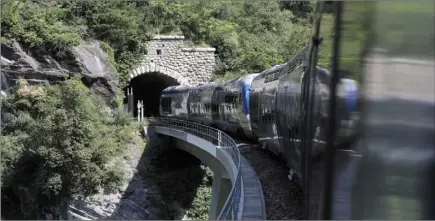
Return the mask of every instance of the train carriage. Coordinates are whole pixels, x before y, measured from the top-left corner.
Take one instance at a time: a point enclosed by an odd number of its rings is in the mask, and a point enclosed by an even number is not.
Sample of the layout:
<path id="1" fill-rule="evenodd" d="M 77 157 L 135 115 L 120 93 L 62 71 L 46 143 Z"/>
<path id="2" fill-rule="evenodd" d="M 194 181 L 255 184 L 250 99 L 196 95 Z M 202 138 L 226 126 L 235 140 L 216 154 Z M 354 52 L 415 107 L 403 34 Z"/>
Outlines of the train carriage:
<path id="1" fill-rule="evenodd" d="M 236 133 L 239 126 L 239 122 L 237 114 L 238 109 L 241 105 L 237 105 L 239 97 L 237 91 L 237 87 L 235 87 L 236 83 L 240 80 L 240 77 L 221 83 L 222 86 L 220 91 L 216 91 L 216 96 L 214 97 L 214 101 L 217 105 L 218 109 L 218 114 L 216 114 L 217 117 L 215 118 L 213 123 L 219 128 L 225 131 L 231 132 L 232 133 Z"/>
<path id="2" fill-rule="evenodd" d="M 212 125 L 213 121 L 212 108 L 212 100 L 213 94 L 215 90 L 221 83 L 210 83 L 196 86 L 192 86 L 189 91 L 189 95 L 187 103 L 187 107 L 189 115 L 189 120 L 200 123 L 206 125 Z"/>
<path id="3" fill-rule="evenodd" d="M 285 63 L 280 65 L 277 65 L 268 70 L 264 71 L 254 78 L 251 85 L 251 90 L 249 104 L 251 113 L 250 116 L 252 131 L 258 138 L 259 143 L 274 153 L 278 155 L 282 153 L 282 149 L 279 144 L 276 123 L 276 92 L 279 81 L 278 79 L 282 69 L 285 67 Z"/>
<path id="4" fill-rule="evenodd" d="M 217 108 L 218 113 L 214 114 L 215 118 L 213 123 L 219 128 L 223 130 L 238 134 L 250 138 L 254 138 L 251 129 L 249 118 L 249 91 L 251 87 L 251 83 L 254 77 L 259 74 L 251 74 L 246 76 L 233 79 L 229 81 L 222 83 L 221 89 L 215 91 L 215 95 L 213 99 L 213 103 L 217 104 Z"/>
<path id="5" fill-rule="evenodd" d="M 282 71 L 286 74 L 279 80 L 278 89 L 276 94 L 277 104 L 277 130 L 279 138 L 278 140 L 281 148 L 282 148 L 282 156 L 287 165 L 300 175 L 302 168 L 302 158 L 301 151 L 302 144 L 303 116 L 303 99 L 302 101 L 304 77 L 306 67 L 303 62 L 307 52 L 304 49 L 300 54 L 290 61 Z"/>
<path id="6" fill-rule="evenodd" d="M 188 114 L 187 103 L 189 95 L 189 86 L 172 86 L 163 90 L 161 94 L 159 111 L 161 116 L 173 117 L 188 120 Z"/>

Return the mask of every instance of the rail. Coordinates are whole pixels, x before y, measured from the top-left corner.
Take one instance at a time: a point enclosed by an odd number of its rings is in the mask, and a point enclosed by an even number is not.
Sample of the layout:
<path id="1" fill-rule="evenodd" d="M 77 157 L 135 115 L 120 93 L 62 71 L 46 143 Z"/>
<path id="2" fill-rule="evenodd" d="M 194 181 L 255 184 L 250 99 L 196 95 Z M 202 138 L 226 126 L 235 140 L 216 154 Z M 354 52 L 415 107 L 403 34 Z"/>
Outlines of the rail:
<path id="1" fill-rule="evenodd" d="M 240 210 L 240 202 L 242 195 L 242 186 L 243 184 L 240 169 L 240 153 L 234 140 L 229 136 L 220 130 L 210 127 L 187 121 L 168 118 L 147 118 L 147 124 L 150 126 L 158 126 L 174 128 L 199 137 L 212 143 L 220 149 L 224 150 L 231 158 L 237 167 L 237 173 L 232 189 L 217 219 L 218 220 L 236 220 Z"/>

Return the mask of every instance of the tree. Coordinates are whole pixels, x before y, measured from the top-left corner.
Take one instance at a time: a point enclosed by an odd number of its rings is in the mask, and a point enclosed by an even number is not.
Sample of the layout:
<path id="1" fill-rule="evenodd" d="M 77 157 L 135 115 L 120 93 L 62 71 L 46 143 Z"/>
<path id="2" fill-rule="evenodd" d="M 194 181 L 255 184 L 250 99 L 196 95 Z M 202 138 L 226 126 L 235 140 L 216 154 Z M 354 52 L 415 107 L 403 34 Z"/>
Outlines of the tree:
<path id="1" fill-rule="evenodd" d="M 146 52 L 145 43 L 149 38 L 149 34 L 151 29 L 144 20 L 145 14 L 137 8 L 135 2 L 112 0 L 86 1 L 66 0 L 62 2 L 62 6 L 66 11 L 65 21 L 72 26 L 86 25 L 86 31 L 82 34 L 84 38 L 89 38 L 99 40 L 108 44 L 113 50 L 116 63 L 116 68 L 119 73 L 119 79 L 121 87 L 126 86 L 129 75 L 129 71 L 134 68 L 142 60 L 143 56 Z"/>
<path id="2" fill-rule="evenodd" d="M 283 9 L 292 11 L 297 17 L 306 18 L 314 11 L 314 4 L 310 1 L 298 1 L 294 0 L 286 1 L 279 0 L 280 8 Z"/>
<path id="3" fill-rule="evenodd" d="M 27 218 L 35 218 L 43 211 L 50 211 L 58 217 L 64 209 L 60 206 L 67 206 L 70 199 L 75 195 L 89 195 L 97 192 L 99 188 L 109 186 L 121 182 L 123 174 L 116 173 L 108 166 L 110 161 L 121 152 L 124 145 L 135 128 L 128 129 L 128 121 L 124 121 L 118 117 L 114 122 L 105 110 L 103 101 L 95 96 L 89 89 L 84 86 L 78 78 L 73 78 L 57 85 L 40 87 L 28 85 L 25 81 L 21 81 L 19 85 L 10 98 L 6 100 L 5 105 L 12 110 L 13 120 L 2 130 L 5 134 L 0 139 L 2 154 L 6 153 L 6 162 L 2 162 L 2 171 L 7 175 L 2 183 L 2 189 L 16 186 L 29 190 L 34 207 L 30 211 Z"/>

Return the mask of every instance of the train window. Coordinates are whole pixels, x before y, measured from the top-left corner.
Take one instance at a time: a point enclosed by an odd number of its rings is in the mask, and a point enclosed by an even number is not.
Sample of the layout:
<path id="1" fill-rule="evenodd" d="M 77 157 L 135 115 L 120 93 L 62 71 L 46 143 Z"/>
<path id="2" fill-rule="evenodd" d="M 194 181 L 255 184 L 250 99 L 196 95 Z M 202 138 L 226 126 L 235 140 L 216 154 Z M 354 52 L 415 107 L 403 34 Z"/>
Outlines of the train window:
<path id="1" fill-rule="evenodd" d="M 162 97 L 161 104 L 162 108 L 162 112 L 166 113 L 170 113 L 171 111 L 171 98 L 169 97 L 164 97 L 163 99 Z"/>
<path id="2" fill-rule="evenodd" d="M 206 105 L 205 103 L 205 110 L 206 112 L 210 112 L 211 106 L 208 102 Z"/>
<path id="3" fill-rule="evenodd" d="M 182 104 L 180 103 L 182 103 L 182 99 L 179 97 L 175 98 L 174 99 L 174 107 L 177 108 L 182 108 Z"/>
<path id="4" fill-rule="evenodd" d="M 231 98 L 228 94 L 226 97 L 225 95 L 225 103 L 230 103 L 231 102 Z"/>

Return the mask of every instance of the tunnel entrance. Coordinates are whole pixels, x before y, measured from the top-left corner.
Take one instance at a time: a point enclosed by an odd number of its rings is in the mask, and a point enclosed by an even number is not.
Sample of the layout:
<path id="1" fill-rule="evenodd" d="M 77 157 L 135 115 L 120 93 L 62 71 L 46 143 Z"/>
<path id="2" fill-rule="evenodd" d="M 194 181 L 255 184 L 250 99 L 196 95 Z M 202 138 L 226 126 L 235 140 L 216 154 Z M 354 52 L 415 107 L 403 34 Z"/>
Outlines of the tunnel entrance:
<path id="1" fill-rule="evenodd" d="M 153 72 L 141 75 L 132 79 L 126 89 L 124 89 L 125 97 L 127 97 L 127 88 L 132 88 L 134 97 L 133 110 L 133 116 L 137 116 L 138 110 L 137 105 L 138 101 L 143 101 L 144 109 L 144 117 L 155 117 L 159 116 L 159 109 L 160 95 L 163 89 L 167 87 L 175 85 L 179 85 L 178 81 L 170 77 L 160 73 Z M 127 98 L 124 99 L 124 104 L 127 104 Z"/>

